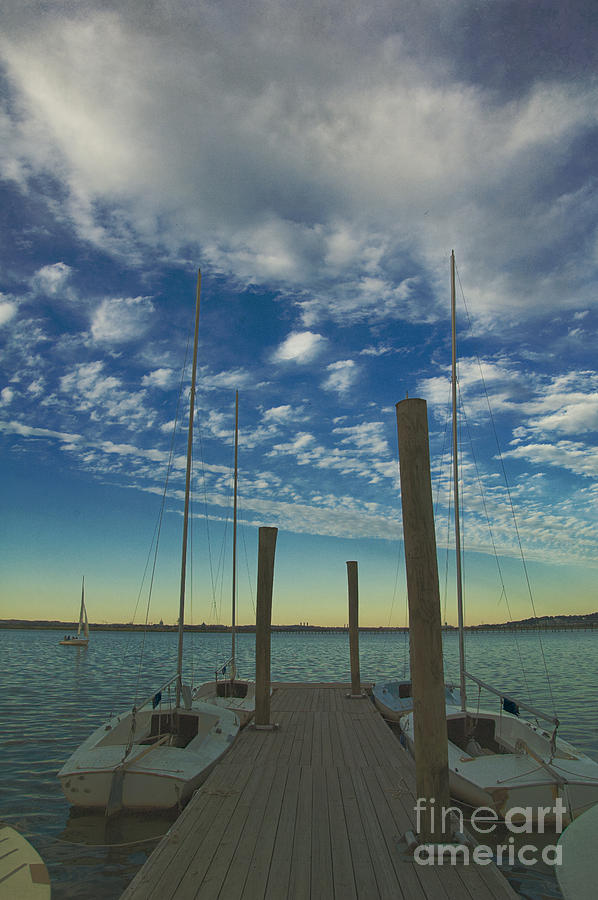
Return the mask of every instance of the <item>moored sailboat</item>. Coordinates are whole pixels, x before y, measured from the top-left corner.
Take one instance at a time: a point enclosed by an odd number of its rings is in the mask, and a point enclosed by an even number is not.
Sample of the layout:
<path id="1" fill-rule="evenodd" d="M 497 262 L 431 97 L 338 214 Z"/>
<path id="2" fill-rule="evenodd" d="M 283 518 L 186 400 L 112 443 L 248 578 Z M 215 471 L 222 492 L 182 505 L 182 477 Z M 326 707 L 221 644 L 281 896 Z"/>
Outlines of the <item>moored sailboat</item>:
<path id="1" fill-rule="evenodd" d="M 452 796 L 474 807 L 490 807 L 503 817 L 516 807 L 526 809 L 530 818 L 548 822 L 559 819 L 561 806 L 565 820 L 573 819 L 598 802 L 598 764 L 558 736 L 559 721 L 556 716 L 548 715 L 469 674 L 465 662 L 462 582 L 461 564 L 459 483 L 457 433 L 456 317 L 455 310 L 455 261 L 453 252 L 451 257 L 452 387 L 453 477 L 457 583 L 460 685 L 458 706 L 446 706 L 448 741 L 449 784 Z M 467 705 L 466 679 L 499 697 L 500 707 L 497 712 Z M 414 714 L 410 711 L 400 719 L 401 729 L 410 750 L 414 751 Z M 529 721 L 519 716 L 520 709 L 526 710 L 536 721 Z M 545 728 L 540 725 L 539 719 L 549 723 Z"/>
<path id="2" fill-rule="evenodd" d="M 107 815 L 120 810 L 167 809 L 183 805 L 234 741 L 239 729 L 239 720 L 232 711 L 192 699 L 191 687 L 183 683 L 183 646 L 191 469 L 198 344 L 201 275 L 198 273 L 187 451 L 180 589 L 177 673 L 144 701 L 101 726 L 76 750 L 57 774 L 68 802 L 77 807 L 105 809 Z"/>
<path id="3" fill-rule="evenodd" d="M 60 641 L 60 645 L 67 646 L 87 647 L 89 642 L 89 628 L 88 617 L 85 602 L 85 584 L 83 575 L 82 585 L 81 600 L 79 619 L 77 633 L 75 637 L 65 636 L 64 640 Z M 83 638 L 81 635 L 83 632 Z"/>
<path id="4" fill-rule="evenodd" d="M 237 678 L 236 661 L 236 557 L 237 535 L 237 498 L 238 476 L 238 393 L 236 390 L 235 401 L 234 483 L 233 488 L 233 539 L 232 562 L 232 604 L 231 627 L 231 658 L 215 672 L 215 679 L 199 686 L 193 693 L 193 698 L 211 703 L 234 711 L 239 717 L 241 726 L 245 725 L 255 714 L 255 682 Z"/>

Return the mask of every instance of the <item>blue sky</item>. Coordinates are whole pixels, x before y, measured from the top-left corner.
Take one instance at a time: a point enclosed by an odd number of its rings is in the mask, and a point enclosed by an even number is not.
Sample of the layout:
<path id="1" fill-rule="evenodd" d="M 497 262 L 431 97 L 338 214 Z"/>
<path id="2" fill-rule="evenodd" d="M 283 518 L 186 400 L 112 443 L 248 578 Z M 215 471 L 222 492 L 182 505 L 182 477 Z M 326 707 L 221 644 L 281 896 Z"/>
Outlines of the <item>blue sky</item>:
<path id="1" fill-rule="evenodd" d="M 192 324 L 197 266 L 203 275 L 198 399 L 192 614 L 195 621 L 227 619 L 230 566 L 231 470 L 235 388 L 240 392 L 240 619 L 252 620 L 258 525 L 279 527 L 273 620 L 339 624 L 346 622 L 346 559 L 359 560 L 362 624 L 405 623 L 395 404 L 408 393 L 428 401 L 443 615 L 455 622 L 450 546 L 446 423 L 450 390 L 449 255 L 455 248 L 459 279 L 459 382 L 464 414 L 462 453 L 467 622 L 498 621 L 532 615 L 511 509 L 513 505 L 538 615 L 596 610 L 598 373 L 596 367 L 598 224 L 595 165 L 598 131 L 595 3 L 423 2 L 183 2 L 161 3 L 5 3 L 0 42 L 0 331 L 2 344 L 0 425 L 3 478 L 0 617 L 73 618 L 83 573 L 92 621 L 131 620 L 160 505 L 185 350 Z M 184 436 L 179 428 L 150 619 L 173 622 L 177 616 Z M 510 485 L 505 488 L 495 432 Z"/>

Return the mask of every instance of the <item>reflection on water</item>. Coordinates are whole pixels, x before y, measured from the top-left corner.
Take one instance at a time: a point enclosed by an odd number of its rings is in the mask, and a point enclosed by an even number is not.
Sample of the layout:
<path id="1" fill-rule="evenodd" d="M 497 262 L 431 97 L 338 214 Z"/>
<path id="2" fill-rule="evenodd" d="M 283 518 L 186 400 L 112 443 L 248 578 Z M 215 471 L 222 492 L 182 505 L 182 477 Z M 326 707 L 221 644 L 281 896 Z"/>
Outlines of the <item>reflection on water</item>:
<path id="1" fill-rule="evenodd" d="M 59 632 L 0 630 L 0 650 L 4 677 L 0 705 L 1 736 L 0 819 L 21 831 L 39 851 L 50 870 L 53 900 L 89 897 L 101 900 L 117 899 L 173 821 L 171 816 L 124 816 L 108 823 L 102 815 L 71 814 L 55 774 L 75 748 L 99 725 L 114 713 L 129 708 L 135 696 L 141 701 L 176 671 L 176 639 L 172 633 L 149 633 L 145 639 L 141 671 L 137 665 L 143 641 L 138 633 L 94 632 L 88 648 L 59 647 Z M 547 685 L 537 634 L 476 633 L 467 639 L 468 670 L 550 713 L 555 706 L 561 721 L 560 735 L 598 760 L 598 726 L 594 700 L 598 692 L 598 671 L 583 662 L 595 658 L 595 635 L 590 632 L 551 632 L 541 636 L 551 675 L 551 690 Z M 350 681 L 347 635 L 272 634 L 272 679 L 286 681 Z M 360 638 L 361 671 L 364 682 L 403 677 L 408 657 L 408 640 L 400 634 L 362 634 Z M 211 679 L 215 667 L 229 658 L 230 638 L 224 634 L 185 635 L 186 678 L 196 683 Z M 535 869 L 513 872 L 514 885 L 523 895 L 536 898 L 559 896 L 554 877 Z M 254 670 L 254 636 L 241 634 L 237 643 L 239 673 L 250 675 Z M 445 635 L 445 667 L 447 678 L 458 680 L 457 635 Z M 521 669 L 521 658 L 525 661 L 525 677 Z"/>

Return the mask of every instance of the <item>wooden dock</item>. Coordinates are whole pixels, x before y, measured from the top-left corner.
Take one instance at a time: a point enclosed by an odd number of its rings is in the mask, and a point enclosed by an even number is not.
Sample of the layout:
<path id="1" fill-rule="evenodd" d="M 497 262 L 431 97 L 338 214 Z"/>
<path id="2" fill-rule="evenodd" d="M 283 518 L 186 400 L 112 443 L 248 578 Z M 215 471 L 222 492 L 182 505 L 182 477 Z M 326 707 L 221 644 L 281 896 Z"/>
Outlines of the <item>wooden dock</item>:
<path id="1" fill-rule="evenodd" d="M 416 864 L 400 839 L 407 830 L 415 830 L 415 776 L 413 762 L 369 699 L 347 699 L 350 684 L 278 684 L 272 699 L 272 721 L 281 726 L 275 731 L 258 731 L 249 725 L 193 798 L 124 893 L 122 900 L 190 900 L 194 898 L 234 898 L 282 900 L 286 898 L 428 900 L 514 900 L 518 897 L 494 865 L 423 866 Z"/>

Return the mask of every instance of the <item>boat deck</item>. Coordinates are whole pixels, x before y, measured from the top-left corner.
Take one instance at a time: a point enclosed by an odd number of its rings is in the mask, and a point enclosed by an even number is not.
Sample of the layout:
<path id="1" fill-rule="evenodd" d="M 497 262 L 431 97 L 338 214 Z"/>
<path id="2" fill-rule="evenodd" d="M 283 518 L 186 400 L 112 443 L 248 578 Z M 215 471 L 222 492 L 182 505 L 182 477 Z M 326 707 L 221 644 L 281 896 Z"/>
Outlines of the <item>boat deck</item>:
<path id="1" fill-rule="evenodd" d="M 124 893 L 121 900 L 186 900 L 190 898 L 235 898 L 283 900 L 287 898 L 429 900 L 514 900 L 518 897 L 494 865 L 419 866 L 399 841 L 406 830 L 414 830 L 415 774 L 413 762 L 369 699 L 348 699 L 349 684 L 277 684 L 272 699 L 272 721 L 280 725 L 277 731 L 261 731 L 248 726 L 199 790 Z"/>

